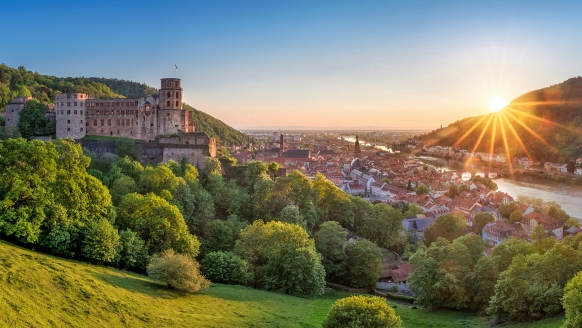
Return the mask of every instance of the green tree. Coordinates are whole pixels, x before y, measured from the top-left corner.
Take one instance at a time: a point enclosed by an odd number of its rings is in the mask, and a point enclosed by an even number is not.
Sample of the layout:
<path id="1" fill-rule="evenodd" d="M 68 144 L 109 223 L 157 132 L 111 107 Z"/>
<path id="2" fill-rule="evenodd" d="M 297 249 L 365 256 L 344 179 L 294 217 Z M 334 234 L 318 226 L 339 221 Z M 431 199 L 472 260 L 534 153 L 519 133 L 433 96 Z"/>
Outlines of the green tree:
<path id="1" fill-rule="evenodd" d="M 120 239 L 116 254 L 114 261 L 121 269 L 132 269 L 145 270 L 146 267 L 150 260 L 145 243 L 137 234 L 129 229 L 119 232 Z"/>
<path id="2" fill-rule="evenodd" d="M 177 252 L 187 254 L 194 257 L 198 255 L 200 244 L 196 236 L 190 234 L 183 217 L 179 210 L 176 206 L 170 204 L 164 199 L 154 194 L 141 195 L 136 193 L 132 193 L 123 197 L 117 211 L 118 216 L 116 222 L 120 230 L 130 229 L 136 232 L 140 238 L 144 240 L 149 251 L 149 254 L 154 254 L 171 248 Z"/>
<path id="3" fill-rule="evenodd" d="M 213 282 L 217 283 L 239 285 L 244 285 L 249 281 L 250 277 L 249 264 L 238 256 L 231 252 L 216 251 L 208 253 L 201 262 L 201 269 L 206 278 Z"/>
<path id="4" fill-rule="evenodd" d="M 115 142 L 115 151 L 117 155 L 121 158 L 127 157 L 133 160 L 138 160 L 141 158 L 142 150 L 141 146 L 136 141 L 132 140 L 119 140 Z"/>
<path id="5" fill-rule="evenodd" d="M 17 127 L 24 138 L 28 138 L 32 136 L 46 135 L 46 126 L 49 122 L 46 116 L 46 107 L 47 106 L 36 100 L 30 100 L 25 103 L 24 107 L 20 113 L 20 115 Z"/>
<path id="6" fill-rule="evenodd" d="M 202 256 L 211 252 L 221 251 L 228 252 L 234 250 L 235 244 L 240 235 L 240 231 L 246 226 L 246 222 L 241 222 L 236 216 L 232 215 L 225 221 L 221 220 L 215 220 L 207 223 L 204 229 L 204 235 L 201 239 L 202 246 L 201 247 Z"/>
<path id="7" fill-rule="evenodd" d="M 325 272 L 321 262 L 321 256 L 316 251 L 313 239 L 310 239 L 306 231 L 299 226 L 282 222 L 274 221 L 265 224 L 262 220 L 258 220 L 241 231 L 240 238 L 236 243 L 235 253 L 248 262 L 252 269 L 255 287 L 259 286 L 271 290 L 283 290 L 290 294 L 321 295 L 323 292 Z"/>
<path id="8" fill-rule="evenodd" d="M 397 328 L 401 327 L 401 319 L 389 305 L 382 298 L 375 296 L 356 295 L 340 299 L 335 302 L 322 325 L 325 328 L 348 327 L 359 328 Z"/>
<path id="9" fill-rule="evenodd" d="M 490 213 L 484 212 L 478 212 L 474 217 L 474 228 L 478 235 L 482 235 L 482 230 L 488 223 L 492 223 L 495 221 L 494 217 Z"/>
<path id="10" fill-rule="evenodd" d="M 344 276 L 345 268 L 345 261 L 347 257 L 346 253 L 348 244 L 346 239 L 347 233 L 336 221 L 329 221 L 320 225 L 319 230 L 314 237 L 316 249 L 322 256 L 322 264 L 325 270 L 327 278 L 332 280 L 337 281 Z"/>
<path id="11" fill-rule="evenodd" d="M 507 205 L 503 205 L 503 204 L 499 206 L 499 211 L 503 218 L 510 218 L 511 213 L 512 213 L 515 211 L 519 211 L 517 204 L 514 202 L 512 202 Z"/>
<path id="12" fill-rule="evenodd" d="M 27 142 L 23 139 L 10 139 L 0 142 L 0 195 L 0 232 L 7 236 L 15 236 L 24 242 L 33 243 L 37 242 L 41 230 L 41 226 L 46 218 L 47 211 L 54 198 L 51 187 L 56 179 L 55 169 L 56 165 L 57 153 L 55 144 L 38 141 Z"/>
<path id="13" fill-rule="evenodd" d="M 582 271 L 569 281 L 565 288 L 565 292 L 562 301 L 563 307 L 566 313 L 566 321 L 563 327 L 570 328 L 582 327 Z"/>
<path id="14" fill-rule="evenodd" d="M 319 216 L 321 222 L 330 221 L 335 221 L 341 224 L 345 228 L 352 228 L 354 221 L 354 206 L 349 196 L 329 180 L 319 173 L 318 173 L 313 182 L 313 187 L 315 198 L 315 203 Z"/>
<path id="15" fill-rule="evenodd" d="M 306 223 L 303 217 L 300 212 L 299 207 L 295 205 L 289 205 L 284 208 L 281 211 L 280 215 L 280 219 L 281 221 L 298 225 L 304 228 L 306 228 Z"/>
<path id="16" fill-rule="evenodd" d="M 112 201 L 114 205 L 118 205 L 121 200 L 123 196 L 137 191 L 137 185 L 135 181 L 130 177 L 126 176 L 123 176 L 115 180 L 114 180 L 109 190 L 111 194 Z"/>
<path id="17" fill-rule="evenodd" d="M 373 242 L 363 239 L 354 244 L 349 251 L 349 252 L 346 264 L 347 270 L 347 278 L 351 286 L 358 288 L 363 287 L 370 288 L 374 288 L 380 276 L 380 272 L 382 264 L 382 255 L 378 247 Z"/>
<path id="18" fill-rule="evenodd" d="M 364 220 L 360 221 L 355 231 L 361 236 L 368 239 L 381 247 L 388 248 L 392 248 L 397 245 L 403 243 L 402 234 L 403 229 L 402 222 L 402 216 L 401 212 L 387 204 L 379 203 L 370 207 L 368 215 Z"/>
<path id="19" fill-rule="evenodd" d="M 188 255 L 176 253 L 172 249 L 168 249 L 163 252 L 155 255 L 152 259 L 151 263 L 147 266 L 147 273 L 150 278 L 161 282 L 167 284 L 168 288 L 176 288 L 190 292 L 195 292 L 206 289 L 210 286 L 210 282 L 200 273 L 198 262 Z"/>
<path id="20" fill-rule="evenodd" d="M 411 203 L 410 205 L 409 203 L 407 210 L 403 213 L 405 218 L 415 218 L 418 214 L 422 214 L 425 212 L 424 211 L 421 206 L 416 203 Z"/>
<path id="21" fill-rule="evenodd" d="M 424 230 L 425 242 L 429 245 L 440 237 L 442 237 L 450 241 L 452 241 L 457 238 L 465 234 L 467 224 L 463 217 L 454 215 L 446 214 L 447 215 L 442 215 L 438 218 L 430 225 Z"/>
<path id="22" fill-rule="evenodd" d="M 116 251 L 119 245 L 119 235 L 116 229 L 105 219 L 101 219 L 89 223 L 84 231 L 84 235 L 82 251 L 84 257 L 90 260 L 97 261 L 98 263 L 107 262 L 112 262 L 116 254 Z"/>
<path id="23" fill-rule="evenodd" d="M 429 192 L 430 191 L 428 186 L 424 185 L 421 185 L 414 188 L 413 187 L 414 192 L 418 195 L 423 194 L 428 194 Z"/>
<path id="24" fill-rule="evenodd" d="M 517 210 L 513 212 L 512 212 L 509 217 L 509 222 L 512 223 L 516 223 L 520 221 L 523 217 L 521 211 Z"/>
<path id="25" fill-rule="evenodd" d="M 141 172 L 140 179 L 139 189 L 141 193 L 145 194 L 150 192 L 154 193 L 159 196 L 161 195 L 163 190 L 171 192 L 175 191 L 179 184 L 179 180 L 170 169 L 166 166 L 161 165 L 156 167 L 148 166 Z"/>

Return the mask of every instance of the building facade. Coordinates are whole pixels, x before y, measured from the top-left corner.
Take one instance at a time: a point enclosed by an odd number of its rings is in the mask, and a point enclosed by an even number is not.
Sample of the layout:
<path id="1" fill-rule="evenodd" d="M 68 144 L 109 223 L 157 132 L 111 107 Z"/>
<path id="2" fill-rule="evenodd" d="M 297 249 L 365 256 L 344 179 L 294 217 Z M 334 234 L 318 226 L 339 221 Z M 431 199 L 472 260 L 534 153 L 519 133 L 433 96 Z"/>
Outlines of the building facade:
<path id="1" fill-rule="evenodd" d="M 187 133 L 195 132 L 195 125 L 192 118 L 192 112 L 184 110 L 182 106 L 182 95 L 181 80 L 176 78 L 163 78 L 161 82 L 161 87 L 158 95 L 134 99 L 123 98 L 107 99 L 94 99 L 87 94 L 79 93 L 70 93 L 57 95 L 56 104 L 57 138 L 69 138 L 80 139 L 87 135 L 122 137 L 137 139 L 150 142 L 161 136 L 176 136 L 179 131 Z"/>

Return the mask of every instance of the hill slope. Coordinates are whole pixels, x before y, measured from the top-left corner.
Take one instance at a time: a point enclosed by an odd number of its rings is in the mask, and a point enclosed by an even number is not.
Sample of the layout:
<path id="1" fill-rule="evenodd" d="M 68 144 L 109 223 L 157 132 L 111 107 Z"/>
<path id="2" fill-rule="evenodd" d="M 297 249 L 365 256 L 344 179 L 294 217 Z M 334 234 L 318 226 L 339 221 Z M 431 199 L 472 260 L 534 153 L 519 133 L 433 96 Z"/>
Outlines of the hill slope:
<path id="1" fill-rule="evenodd" d="M 163 285 L 153 282 L 144 276 L 127 272 L 54 257 L 21 248 L 0 240 L 0 327 L 36 327 L 59 326 L 86 327 L 94 326 L 105 327 L 320 327 L 334 301 L 348 294 L 333 292 L 316 299 L 306 299 L 238 286 L 213 285 L 206 291 L 196 294 L 190 294 L 169 290 Z M 403 327 L 488 327 L 487 319 L 468 312 L 445 310 L 428 310 L 414 309 L 409 306 L 389 302 L 403 321 Z M 527 328 L 559 328 L 563 320 L 563 316 L 528 324 L 513 326 Z"/>
<path id="2" fill-rule="evenodd" d="M 515 99 L 502 111 L 483 116 L 471 117 L 455 122 L 444 128 L 433 131 L 419 137 L 428 145 L 456 146 L 471 151 L 480 151 L 506 154 L 505 139 L 511 156 L 525 156 L 529 155 L 536 160 L 557 162 L 561 156 L 565 160 L 574 160 L 582 156 L 582 77 L 577 77 L 549 87 L 529 92 Z M 478 142 L 484 129 L 481 142 Z M 505 131 L 506 138 L 502 137 Z M 519 142 L 520 138 L 524 146 Z"/>
<path id="3" fill-rule="evenodd" d="M 157 94 L 157 89 L 138 82 L 116 79 L 89 77 L 74 78 L 70 77 L 64 78 L 39 74 L 28 70 L 22 66 L 16 69 L 0 64 L 0 111 L 5 111 L 5 104 L 17 96 L 28 96 L 45 103 L 53 103 L 57 94 L 68 92 L 81 92 L 89 94 L 96 98 L 137 98 Z M 195 110 L 194 117 L 197 122 L 197 131 L 204 132 L 219 139 L 222 144 L 229 145 L 233 144 L 241 145 L 246 142 L 247 136 L 208 114 Z M 194 110 L 191 106 L 185 105 L 186 109 Z"/>

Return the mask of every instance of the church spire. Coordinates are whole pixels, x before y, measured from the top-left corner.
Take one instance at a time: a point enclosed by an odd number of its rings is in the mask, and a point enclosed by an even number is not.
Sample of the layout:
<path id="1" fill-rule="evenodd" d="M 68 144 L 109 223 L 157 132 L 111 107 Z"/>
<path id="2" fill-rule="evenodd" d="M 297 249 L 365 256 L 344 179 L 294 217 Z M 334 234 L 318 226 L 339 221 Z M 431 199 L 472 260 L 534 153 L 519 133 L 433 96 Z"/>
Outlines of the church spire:
<path id="1" fill-rule="evenodd" d="M 356 139 L 354 149 L 354 153 L 359 153 L 361 152 L 359 142 L 358 135 L 356 135 Z"/>

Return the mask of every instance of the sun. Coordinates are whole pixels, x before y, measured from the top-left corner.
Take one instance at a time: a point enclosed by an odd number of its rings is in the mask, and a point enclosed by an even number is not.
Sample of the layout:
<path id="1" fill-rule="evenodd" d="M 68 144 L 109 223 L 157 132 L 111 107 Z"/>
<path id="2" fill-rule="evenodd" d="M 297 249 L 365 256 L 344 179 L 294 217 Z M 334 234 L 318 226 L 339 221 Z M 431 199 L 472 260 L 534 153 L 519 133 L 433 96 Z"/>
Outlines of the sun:
<path id="1" fill-rule="evenodd" d="M 508 104 L 504 99 L 496 97 L 498 98 L 492 98 L 489 104 L 489 108 L 491 112 L 497 112 L 502 109 L 506 107 Z"/>

